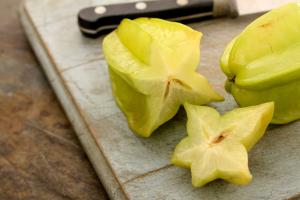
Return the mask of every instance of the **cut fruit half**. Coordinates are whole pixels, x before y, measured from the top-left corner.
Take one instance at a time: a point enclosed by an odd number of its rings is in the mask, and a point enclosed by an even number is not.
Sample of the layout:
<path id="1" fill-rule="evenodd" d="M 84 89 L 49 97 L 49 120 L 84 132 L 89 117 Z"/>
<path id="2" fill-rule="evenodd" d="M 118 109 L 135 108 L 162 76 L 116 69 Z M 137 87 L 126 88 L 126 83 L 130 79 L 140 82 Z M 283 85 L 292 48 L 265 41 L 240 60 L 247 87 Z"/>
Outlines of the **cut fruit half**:
<path id="1" fill-rule="evenodd" d="M 109 65 L 109 69 L 112 83 L 113 94 L 119 106 L 126 116 L 130 127 L 136 133 L 141 136 L 146 137 L 150 136 L 152 132 L 175 115 L 181 105 L 185 102 L 201 105 L 214 101 L 221 101 L 224 99 L 215 92 L 204 77 L 195 71 L 198 65 L 200 56 L 200 50 L 199 45 L 202 34 L 184 25 L 174 22 L 169 22 L 164 20 L 147 18 L 141 18 L 134 20 L 124 19 L 121 23 L 117 30 L 108 35 L 103 42 L 103 48 L 106 59 Z"/>

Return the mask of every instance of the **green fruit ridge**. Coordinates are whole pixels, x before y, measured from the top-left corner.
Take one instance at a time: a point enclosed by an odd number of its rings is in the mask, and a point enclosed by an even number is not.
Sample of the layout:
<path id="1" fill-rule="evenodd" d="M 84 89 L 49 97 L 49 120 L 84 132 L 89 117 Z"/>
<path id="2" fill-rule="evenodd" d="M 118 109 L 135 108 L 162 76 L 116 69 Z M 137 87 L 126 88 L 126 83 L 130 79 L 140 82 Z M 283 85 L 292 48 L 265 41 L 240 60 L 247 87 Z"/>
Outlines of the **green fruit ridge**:
<path id="1" fill-rule="evenodd" d="M 244 185 L 249 183 L 252 179 L 248 166 L 248 157 L 247 153 L 258 141 L 264 134 L 266 129 L 272 118 L 274 109 L 274 103 L 270 102 L 259 105 L 242 108 L 238 108 L 231 111 L 222 116 L 214 109 L 210 107 L 193 105 L 186 103 L 184 106 L 188 116 L 187 127 L 188 137 L 185 138 L 177 145 L 172 158 L 172 163 L 180 167 L 191 168 L 193 186 L 200 187 L 216 179 L 222 179 L 235 184 Z"/>
<path id="2" fill-rule="evenodd" d="M 246 106 L 259 104 L 264 102 L 275 101 L 275 114 L 272 123 L 281 124 L 287 123 L 300 118 L 300 24 L 300 4 L 294 3 L 290 3 L 271 11 L 260 17 L 247 26 L 244 31 L 233 39 L 227 46 L 221 59 L 221 65 L 223 72 L 227 75 L 228 79 L 225 85 L 226 90 L 233 95 L 235 99 L 240 106 Z"/>
<path id="3" fill-rule="evenodd" d="M 135 133 L 141 136 L 146 137 L 150 136 L 152 132 L 175 115 L 182 104 L 186 102 L 198 105 L 202 105 L 215 101 L 220 101 L 224 99 L 215 92 L 204 77 L 195 71 L 199 63 L 200 57 L 200 50 L 199 45 L 202 34 L 182 24 L 153 18 L 139 18 L 135 20 L 124 19 L 116 30 L 106 36 L 103 42 L 103 46 L 104 54 L 109 66 L 109 70 L 112 86 L 113 94 L 118 105 L 126 116 L 130 127 Z"/>

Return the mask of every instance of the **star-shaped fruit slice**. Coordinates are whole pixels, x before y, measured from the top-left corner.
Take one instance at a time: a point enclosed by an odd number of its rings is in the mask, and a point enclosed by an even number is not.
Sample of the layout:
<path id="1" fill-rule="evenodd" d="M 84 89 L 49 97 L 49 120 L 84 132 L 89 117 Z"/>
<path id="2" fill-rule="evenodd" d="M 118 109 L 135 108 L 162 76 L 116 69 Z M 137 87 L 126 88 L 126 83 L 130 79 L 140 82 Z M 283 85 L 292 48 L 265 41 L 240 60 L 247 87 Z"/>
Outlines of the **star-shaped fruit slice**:
<path id="1" fill-rule="evenodd" d="M 248 166 L 248 157 L 247 153 L 258 141 L 263 135 L 273 116 L 274 108 L 274 103 L 271 102 L 249 107 L 235 109 L 222 116 L 214 109 L 209 107 L 186 104 L 184 106 L 186 110 L 188 119 L 187 126 L 188 137 L 184 138 L 177 146 L 172 158 L 172 163 L 180 167 L 191 168 L 193 186 L 200 187 L 211 181 L 220 178 L 232 183 L 241 185 L 248 184 L 252 178 Z"/>
<path id="2" fill-rule="evenodd" d="M 200 50 L 199 45 L 202 34 L 182 24 L 158 19 L 144 18 L 140 18 L 135 20 L 124 19 L 116 30 L 107 36 L 103 42 L 103 48 L 106 59 L 109 65 L 109 70 L 112 83 L 113 94 L 117 103 L 126 116 L 131 129 L 140 136 L 147 137 L 157 128 L 175 115 L 182 104 L 186 102 L 198 105 L 202 105 L 214 101 L 220 101 L 224 99 L 215 92 L 204 77 L 195 71 L 199 63 L 200 55 Z"/>

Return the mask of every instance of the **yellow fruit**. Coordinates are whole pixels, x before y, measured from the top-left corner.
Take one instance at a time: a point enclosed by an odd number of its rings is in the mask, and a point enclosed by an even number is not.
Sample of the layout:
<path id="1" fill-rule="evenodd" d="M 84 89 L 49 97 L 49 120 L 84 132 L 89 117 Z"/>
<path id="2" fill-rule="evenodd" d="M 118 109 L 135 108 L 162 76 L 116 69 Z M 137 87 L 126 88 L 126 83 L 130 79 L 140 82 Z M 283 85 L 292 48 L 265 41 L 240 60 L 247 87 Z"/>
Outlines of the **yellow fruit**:
<path id="1" fill-rule="evenodd" d="M 158 127 L 173 117 L 184 102 L 200 105 L 206 104 L 213 101 L 220 101 L 224 99 L 215 92 L 204 77 L 195 71 L 199 63 L 200 55 L 199 45 L 202 34 L 184 25 L 174 22 L 169 22 L 164 20 L 147 18 L 141 18 L 134 20 L 124 19 L 116 30 L 107 36 L 103 42 L 103 48 L 106 59 L 109 65 L 109 70 L 112 84 L 113 94 L 117 103 L 126 116 L 131 129 L 140 136 L 147 137 Z"/>
<path id="2" fill-rule="evenodd" d="M 248 166 L 248 157 L 247 153 L 258 141 L 263 135 L 272 118 L 274 109 L 274 102 L 243 108 L 238 108 L 222 116 L 214 109 L 209 107 L 186 104 L 184 106 L 186 110 L 188 119 L 187 126 L 188 137 L 184 138 L 177 146 L 172 158 L 172 163 L 180 167 L 191 168 L 193 186 L 200 187 L 211 181 L 219 178 L 235 184 L 248 184 L 252 178 Z"/>
<path id="3" fill-rule="evenodd" d="M 227 46 L 221 59 L 221 65 L 223 72 L 227 75 L 228 79 L 226 82 L 226 91 L 232 94 L 239 105 L 242 106 L 256 105 L 266 102 L 272 101 L 276 104 L 274 116 L 272 123 L 279 124 L 284 124 L 295 120 L 300 119 L 300 59 L 300 3 L 290 3 L 271 11 L 260 17 L 246 27 L 244 31 L 231 41 L 231 43 Z"/>

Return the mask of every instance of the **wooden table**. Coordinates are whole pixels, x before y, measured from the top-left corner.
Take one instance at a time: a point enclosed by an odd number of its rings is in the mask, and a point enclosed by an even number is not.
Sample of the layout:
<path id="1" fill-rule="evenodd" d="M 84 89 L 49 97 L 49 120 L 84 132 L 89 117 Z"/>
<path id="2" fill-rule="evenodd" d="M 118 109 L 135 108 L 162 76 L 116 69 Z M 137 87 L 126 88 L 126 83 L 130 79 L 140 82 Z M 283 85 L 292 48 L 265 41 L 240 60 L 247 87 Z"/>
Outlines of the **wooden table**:
<path id="1" fill-rule="evenodd" d="M 76 136 L 35 58 L 25 37 L 21 28 L 17 14 L 17 10 L 21 0 L 0 0 L 0 75 L 0 199 L 6 200 L 23 199 L 49 199 L 53 200 L 58 199 L 108 199 L 108 198 L 103 188 L 79 143 Z"/>

